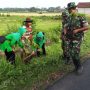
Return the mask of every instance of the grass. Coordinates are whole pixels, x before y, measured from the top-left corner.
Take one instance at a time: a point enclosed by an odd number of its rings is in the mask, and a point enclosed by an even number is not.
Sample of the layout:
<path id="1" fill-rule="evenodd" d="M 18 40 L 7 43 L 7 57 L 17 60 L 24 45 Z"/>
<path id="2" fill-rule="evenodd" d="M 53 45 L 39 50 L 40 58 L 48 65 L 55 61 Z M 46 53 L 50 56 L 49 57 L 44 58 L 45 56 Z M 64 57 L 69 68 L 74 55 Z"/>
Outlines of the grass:
<path id="1" fill-rule="evenodd" d="M 62 56 L 61 41 L 59 38 L 61 25 L 60 19 L 55 17 L 41 16 L 43 17 L 32 17 L 36 23 L 34 31 L 35 34 L 37 31 L 41 31 L 45 32 L 45 34 L 47 38 L 47 40 L 50 40 L 52 42 L 51 45 L 46 47 L 47 54 L 46 58 L 45 56 L 42 56 L 38 58 L 33 58 L 31 62 L 29 64 L 25 65 L 20 59 L 21 58 L 17 56 L 16 59 L 16 68 L 8 63 L 7 62 L 4 58 L 0 58 L 0 90 L 33 90 L 37 88 L 39 90 L 40 90 L 41 87 L 44 86 L 54 80 L 54 75 L 52 74 L 57 74 L 57 71 L 61 76 L 64 73 L 70 72 L 73 68 L 73 66 L 71 65 L 65 65 L 64 62 L 61 57 Z M 13 31 L 17 31 L 17 28 L 22 25 L 22 22 L 25 18 L 25 16 L 12 16 L 8 17 L 0 17 L 0 29 L 1 35 L 6 34 Z M 81 56 L 86 55 L 89 51 L 90 53 L 90 31 L 89 31 L 85 33 L 85 37 L 81 47 Z M 8 24 L 9 26 L 9 27 L 7 26 Z"/>

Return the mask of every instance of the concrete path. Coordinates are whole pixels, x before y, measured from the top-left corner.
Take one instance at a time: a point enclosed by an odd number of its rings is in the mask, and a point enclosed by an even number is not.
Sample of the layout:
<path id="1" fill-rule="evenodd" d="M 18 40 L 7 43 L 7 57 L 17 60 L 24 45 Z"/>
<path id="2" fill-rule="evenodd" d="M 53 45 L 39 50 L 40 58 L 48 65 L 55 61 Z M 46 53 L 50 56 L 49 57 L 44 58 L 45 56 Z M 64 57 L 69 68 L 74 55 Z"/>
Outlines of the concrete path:
<path id="1" fill-rule="evenodd" d="M 54 83 L 54 85 L 47 87 L 47 89 L 45 90 L 90 90 L 90 60 L 88 60 L 83 64 L 84 70 L 82 75 L 77 75 L 73 72 L 61 79 Z"/>

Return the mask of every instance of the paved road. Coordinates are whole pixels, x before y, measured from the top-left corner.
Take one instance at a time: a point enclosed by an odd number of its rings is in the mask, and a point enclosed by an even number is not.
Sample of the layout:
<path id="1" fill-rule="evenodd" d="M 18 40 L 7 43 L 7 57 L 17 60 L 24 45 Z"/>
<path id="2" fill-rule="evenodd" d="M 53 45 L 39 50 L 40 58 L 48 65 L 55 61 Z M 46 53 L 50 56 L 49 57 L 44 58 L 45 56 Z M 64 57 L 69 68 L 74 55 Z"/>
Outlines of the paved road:
<path id="1" fill-rule="evenodd" d="M 46 90 L 90 90 L 90 60 L 88 60 L 82 65 L 84 66 L 84 70 L 82 75 L 76 75 L 74 72 L 57 81 L 58 82 L 54 83 L 54 85 L 48 87 Z"/>

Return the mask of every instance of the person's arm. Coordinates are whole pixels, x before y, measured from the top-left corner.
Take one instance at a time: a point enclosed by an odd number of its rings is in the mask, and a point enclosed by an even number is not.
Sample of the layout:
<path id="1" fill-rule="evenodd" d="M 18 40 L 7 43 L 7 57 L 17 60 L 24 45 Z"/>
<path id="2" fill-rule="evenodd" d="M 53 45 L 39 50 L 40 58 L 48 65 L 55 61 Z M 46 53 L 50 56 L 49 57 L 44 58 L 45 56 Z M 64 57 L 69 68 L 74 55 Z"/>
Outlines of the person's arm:
<path id="1" fill-rule="evenodd" d="M 88 30 L 88 26 L 84 26 L 86 27 L 83 27 L 79 29 L 74 30 L 73 33 L 75 34 L 81 32 Z"/>
<path id="2" fill-rule="evenodd" d="M 77 29 L 72 32 L 75 34 L 81 32 L 87 31 L 88 29 L 88 22 L 87 22 L 85 17 L 78 17 L 80 18 L 80 22 L 82 27 Z"/>
<path id="3" fill-rule="evenodd" d="M 8 40 L 11 40 L 12 38 L 12 34 L 9 34 L 4 37 Z"/>
<path id="4" fill-rule="evenodd" d="M 9 41 L 7 39 L 4 43 L 0 44 L 0 50 L 4 51 L 7 50 L 8 52 L 12 51 L 12 47 L 10 45 Z"/>

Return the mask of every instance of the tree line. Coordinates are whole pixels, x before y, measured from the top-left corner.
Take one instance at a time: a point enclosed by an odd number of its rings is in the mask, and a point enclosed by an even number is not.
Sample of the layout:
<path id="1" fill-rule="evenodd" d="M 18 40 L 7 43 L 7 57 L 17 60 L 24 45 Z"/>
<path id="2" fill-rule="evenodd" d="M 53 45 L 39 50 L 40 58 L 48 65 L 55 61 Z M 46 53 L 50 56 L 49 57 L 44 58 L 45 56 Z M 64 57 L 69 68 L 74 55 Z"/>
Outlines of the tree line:
<path id="1" fill-rule="evenodd" d="M 62 11 L 62 9 L 59 5 L 58 7 L 54 7 L 44 8 L 38 8 L 34 7 L 28 8 L 0 8 L 0 12 L 28 12 L 26 13 L 31 12 L 36 12 L 40 13 L 47 12 L 56 12 L 57 13 Z"/>

